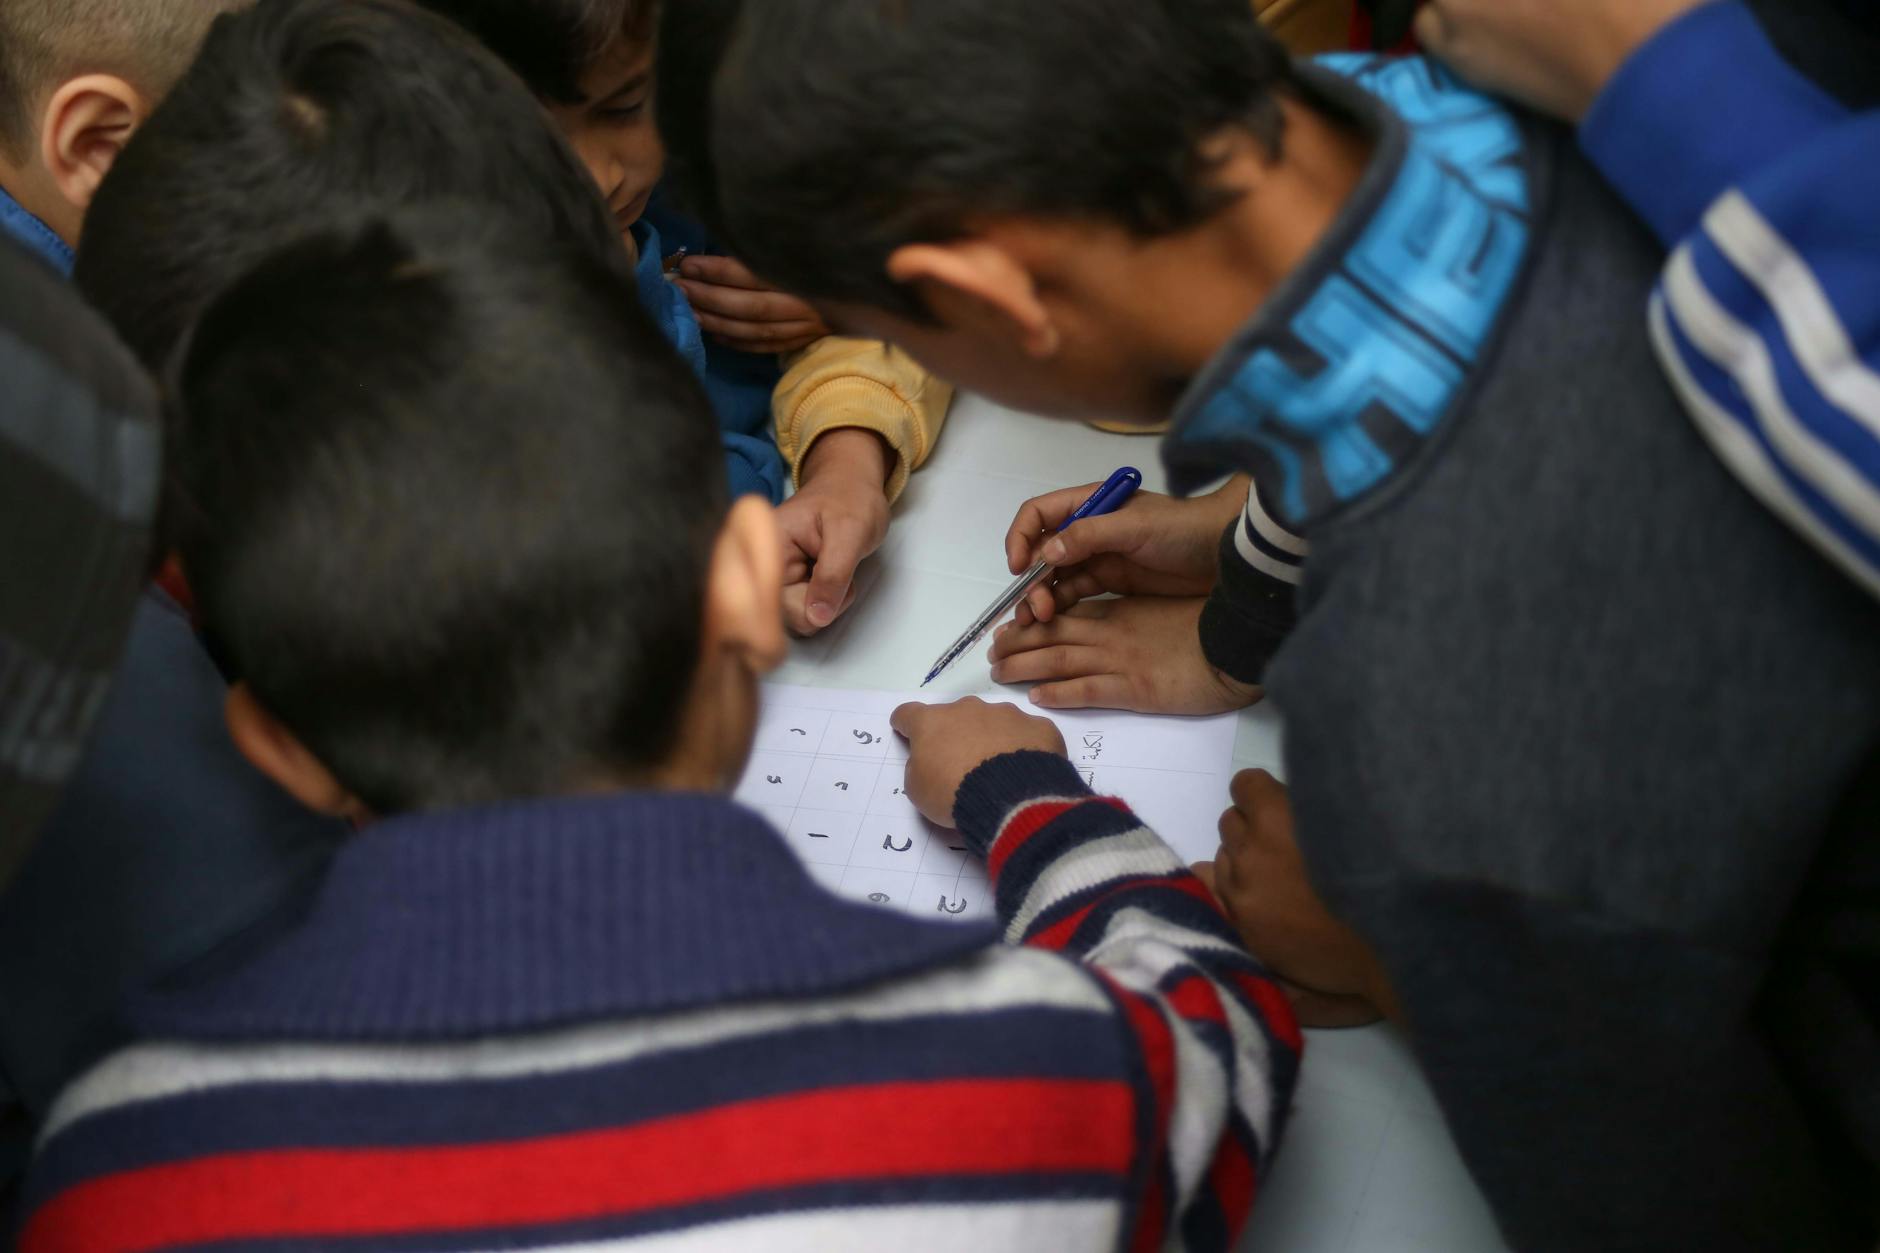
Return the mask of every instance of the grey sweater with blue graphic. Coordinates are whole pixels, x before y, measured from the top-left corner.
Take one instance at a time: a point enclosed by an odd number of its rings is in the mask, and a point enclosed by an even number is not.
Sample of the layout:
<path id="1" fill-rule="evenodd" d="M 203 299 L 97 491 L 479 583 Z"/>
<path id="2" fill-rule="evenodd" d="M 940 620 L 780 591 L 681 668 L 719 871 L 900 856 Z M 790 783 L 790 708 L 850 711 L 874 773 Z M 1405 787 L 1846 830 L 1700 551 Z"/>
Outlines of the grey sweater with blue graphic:
<path id="1" fill-rule="evenodd" d="M 1404 1006 L 1415 1046 L 1468 1162 L 1517 1248 L 1569 1250 L 1873 1247 L 1880 1114 L 1880 610 L 1751 498 L 1703 445 L 1659 372 L 1641 323 L 1662 254 L 1555 130 L 1464 91 L 1421 63 L 1340 60 L 1316 87 L 1378 136 L 1372 168 L 1323 245 L 1193 386 L 1164 451 L 1178 486 L 1235 468 L 1256 476 L 1248 516 L 1223 539 L 1224 580 L 1202 623 L 1205 648 L 1226 671 L 1262 682 L 1287 721 L 1286 759 L 1300 843 L 1317 888 L 1378 950 Z"/>

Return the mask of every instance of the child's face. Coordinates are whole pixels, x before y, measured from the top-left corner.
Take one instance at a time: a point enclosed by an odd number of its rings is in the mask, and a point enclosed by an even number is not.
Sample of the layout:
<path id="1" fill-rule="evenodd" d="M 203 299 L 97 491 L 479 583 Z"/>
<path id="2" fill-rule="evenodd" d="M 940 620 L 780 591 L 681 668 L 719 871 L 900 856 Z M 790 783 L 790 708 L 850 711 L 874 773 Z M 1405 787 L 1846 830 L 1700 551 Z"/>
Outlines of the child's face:
<path id="1" fill-rule="evenodd" d="M 580 82 L 585 101 L 577 105 L 549 104 L 549 111 L 605 197 L 624 237 L 643 213 L 650 197 L 663 172 L 665 153 L 652 117 L 653 49 L 650 42 L 637 43 L 621 37 L 591 66 Z"/>

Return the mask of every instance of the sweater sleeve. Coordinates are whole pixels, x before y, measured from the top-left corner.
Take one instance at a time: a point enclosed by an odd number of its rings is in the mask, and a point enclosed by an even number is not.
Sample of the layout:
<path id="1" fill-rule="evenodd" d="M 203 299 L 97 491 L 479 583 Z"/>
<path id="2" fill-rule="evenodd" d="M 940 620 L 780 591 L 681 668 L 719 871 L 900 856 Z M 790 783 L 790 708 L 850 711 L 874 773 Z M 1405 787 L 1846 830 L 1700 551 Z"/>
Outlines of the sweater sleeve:
<path id="1" fill-rule="evenodd" d="M 1299 1065 L 1303 1041 L 1289 1003 L 1264 969 L 1249 955 L 1206 889 L 1172 850 L 1117 799 L 1095 797 L 1070 762 L 1051 754 L 1021 753 L 995 758 L 967 777 L 955 806 L 960 832 L 987 863 L 1007 941 L 1060 952 L 1092 969 L 1116 1003 L 1128 1042 L 1142 1062 L 1142 1083 L 1153 1118 L 1140 1132 L 1141 1198 L 1132 1247 L 1229 1248 L 1240 1231 L 1283 1125 Z"/>
<path id="2" fill-rule="evenodd" d="M 836 429 L 855 428 L 876 432 L 894 450 L 896 460 L 887 486 L 890 502 L 899 498 L 911 475 L 930 455 L 946 419 L 953 395 L 952 387 L 929 374 L 902 351 L 882 343 L 827 337 L 790 358 L 775 394 L 777 444 L 793 476 L 800 480 L 803 462 L 817 438 Z"/>
<path id="3" fill-rule="evenodd" d="M 1781 59 L 1743 5 L 1710 5 L 1673 24 L 1635 55 L 1604 93 L 1584 126 L 1582 141 L 1592 158 L 1674 252 L 1651 305 L 1651 331 L 1661 362 L 1701 431 L 1736 476 L 1769 507 L 1873 593 L 1880 596 L 1880 248 L 1876 248 L 1875 205 L 1880 203 L 1880 113 L 1851 115 Z"/>
<path id="4" fill-rule="evenodd" d="M 1263 506 L 1257 484 L 1250 489 L 1246 510 L 1221 537 L 1220 579 L 1204 608 L 1199 629 L 1203 651 L 1210 663 L 1240 683 L 1256 684 L 1262 682 L 1267 665 L 1289 634 L 1296 619 L 1295 597 L 1309 549 L 1305 541 L 1279 524 Z"/>

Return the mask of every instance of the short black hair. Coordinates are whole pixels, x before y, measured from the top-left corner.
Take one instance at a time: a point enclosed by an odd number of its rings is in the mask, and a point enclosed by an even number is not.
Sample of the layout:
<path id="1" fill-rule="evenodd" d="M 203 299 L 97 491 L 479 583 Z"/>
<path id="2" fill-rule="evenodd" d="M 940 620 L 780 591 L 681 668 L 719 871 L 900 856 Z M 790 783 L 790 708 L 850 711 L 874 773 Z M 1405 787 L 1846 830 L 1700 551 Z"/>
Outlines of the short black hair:
<path id="1" fill-rule="evenodd" d="M 33 151 L 39 119 L 34 112 L 59 84 L 83 73 L 103 72 L 125 77 L 151 98 L 163 94 L 188 65 L 215 15 L 244 4 L 247 0 L 0 0 L 0 149 L 20 158 Z"/>
<path id="2" fill-rule="evenodd" d="M 1146 238 L 1177 232 L 1208 219 L 1233 199 L 1217 182 L 1207 140 L 1230 128 L 1245 128 L 1276 151 L 1283 131 L 1282 96 L 1298 89 L 1289 54 L 1257 21 L 1245 0 L 668 0 L 661 22 L 658 117 L 672 172 L 686 204 L 758 273 L 801 296 L 861 303 L 920 316 L 920 301 L 885 275 L 887 259 L 902 244 L 956 239 L 974 215 L 1007 213 L 1110 221 Z"/>
<path id="3" fill-rule="evenodd" d="M 422 5 L 461 24 L 515 71 L 539 98 L 568 106 L 587 103 L 579 83 L 583 75 L 618 39 L 641 42 L 651 38 L 656 10 L 655 0 L 418 0 Z"/>
<path id="4" fill-rule="evenodd" d="M 519 238 L 533 233 L 577 243 L 625 269 L 629 264 L 615 223 L 582 166 L 527 89 L 457 25 L 400 0 L 263 0 L 254 9 L 219 19 L 195 63 L 118 158 L 89 211 L 77 261 L 75 279 L 149 368 L 159 373 L 182 333 L 213 294 L 285 240 L 395 207 L 454 199 L 467 215 L 502 216 Z"/>
<path id="5" fill-rule="evenodd" d="M 669 755 L 698 662 L 707 565 L 728 504 L 716 427 L 700 386 L 641 309 L 628 278 L 583 251 L 430 211 L 291 243 L 239 280 L 209 307 L 173 368 L 169 390 L 182 557 L 209 633 L 257 698 L 377 814 L 448 808 L 565 793 L 643 772 Z"/>

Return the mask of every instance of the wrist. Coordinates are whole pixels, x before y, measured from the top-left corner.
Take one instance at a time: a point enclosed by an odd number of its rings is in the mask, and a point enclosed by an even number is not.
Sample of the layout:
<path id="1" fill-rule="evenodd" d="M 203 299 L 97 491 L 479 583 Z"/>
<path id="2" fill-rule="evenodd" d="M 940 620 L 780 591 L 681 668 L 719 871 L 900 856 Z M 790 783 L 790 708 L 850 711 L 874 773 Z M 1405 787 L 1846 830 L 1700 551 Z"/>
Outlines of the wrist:
<path id="1" fill-rule="evenodd" d="M 1242 682 L 1211 663 L 1207 663 L 1208 672 L 1226 707 L 1231 710 L 1250 708 L 1264 698 L 1264 688 L 1258 684 Z"/>
<path id="2" fill-rule="evenodd" d="M 817 437 L 802 460 L 799 491 L 814 481 L 864 482 L 883 492 L 896 462 L 894 451 L 880 435 L 866 428 L 851 427 L 832 430 Z"/>
<path id="3" fill-rule="evenodd" d="M 1029 801 L 1054 797 L 1087 798 L 1094 794 L 1070 761 L 1059 753 L 1028 749 L 1002 753 L 987 759 L 966 775 L 955 796 L 954 813 L 956 828 L 978 855 L 984 857 L 1000 833 L 1003 822 L 1015 809 Z"/>
<path id="4" fill-rule="evenodd" d="M 1694 230 L 1718 197 L 1789 154 L 1846 116 L 1843 108 L 1784 59 L 1748 6 L 1740 3 L 1702 4 L 1658 29 L 1630 55 L 1607 84 L 1580 126 L 1580 140 L 1595 167 L 1667 245 L 1675 246 Z"/>
<path id="5" fill-rule="evenodd" d="M 1593 34 L 1582 47 L 1581 54 L 1569 71 L 1574 95 L 1569 120 L 1576 123 L 1582 120 L 1622 67 L 1645 45 L 1672 21 L 1701 4 L 1705 0 L 1627 0 L 1612 10 L 1612 17 L 1605 23 L 1592 23 Z"/>

